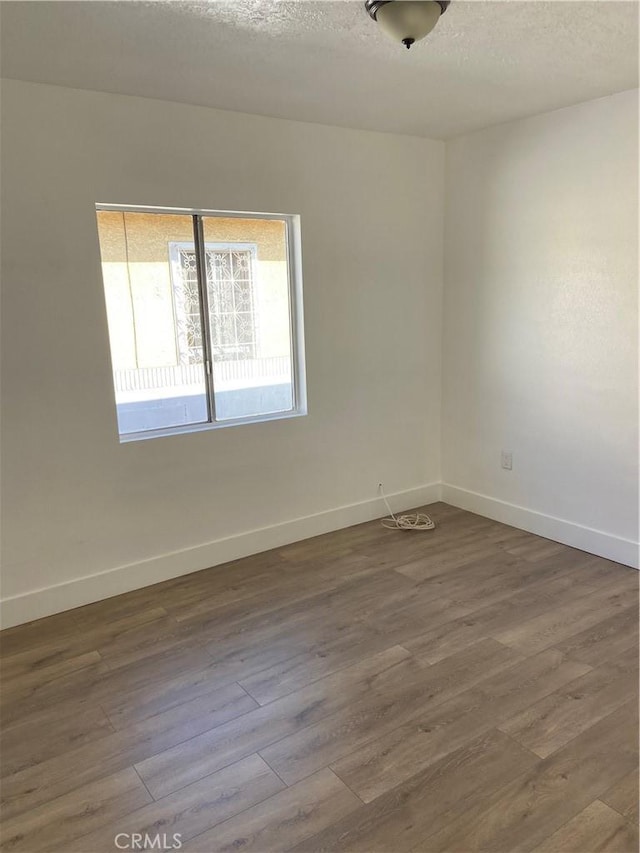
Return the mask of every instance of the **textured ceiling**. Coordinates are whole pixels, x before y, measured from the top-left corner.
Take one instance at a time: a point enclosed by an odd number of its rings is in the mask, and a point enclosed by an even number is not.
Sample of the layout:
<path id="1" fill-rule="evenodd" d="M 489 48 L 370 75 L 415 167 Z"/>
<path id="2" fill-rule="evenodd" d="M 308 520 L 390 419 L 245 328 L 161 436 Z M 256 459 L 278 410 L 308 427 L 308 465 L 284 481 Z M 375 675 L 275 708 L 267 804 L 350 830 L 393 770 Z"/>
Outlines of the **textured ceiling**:
<path id="1" fill-rule="evenodd" d="M 394 44 L 365 13 L 361 0 L 342 2 L 280 2 L 276 0 L 216 0 L 200 2 L 2 2 L 2 76 L 66 86 L 151 97 L 300 120 L 443 138 L 638 86 L 638 3 L 611 0 L 532 2 L 525 0 L 494 2 L 454 0 L 432 34 L 409 51 Z"/>

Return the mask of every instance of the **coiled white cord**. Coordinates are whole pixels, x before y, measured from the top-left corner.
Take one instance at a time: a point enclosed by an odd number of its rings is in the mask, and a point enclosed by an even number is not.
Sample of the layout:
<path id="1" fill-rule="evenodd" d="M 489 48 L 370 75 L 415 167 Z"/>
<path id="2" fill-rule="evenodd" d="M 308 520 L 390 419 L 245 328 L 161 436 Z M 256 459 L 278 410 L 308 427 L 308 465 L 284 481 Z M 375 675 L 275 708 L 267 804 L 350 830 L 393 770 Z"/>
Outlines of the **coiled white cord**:
<path id="1" fill-rule="evenodd" d="M 387 509 L 389 513 L 389 517 L 381 519 L 381 524 L 390 529 L 424 531 L 435 529 L 435 524 L 428 515 L 421 513 L 405 514 L 396 516 L 391 509 L 383 490 L 383 484 L 379 482 L 378 487 Z"/>

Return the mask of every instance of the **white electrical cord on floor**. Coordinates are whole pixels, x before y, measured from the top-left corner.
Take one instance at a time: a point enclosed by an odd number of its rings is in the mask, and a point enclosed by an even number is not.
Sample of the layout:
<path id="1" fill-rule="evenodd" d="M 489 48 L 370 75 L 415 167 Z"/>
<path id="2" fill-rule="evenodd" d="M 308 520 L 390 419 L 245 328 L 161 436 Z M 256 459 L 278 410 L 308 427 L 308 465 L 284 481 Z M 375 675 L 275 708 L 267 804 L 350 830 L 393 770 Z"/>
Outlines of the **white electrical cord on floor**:
<path id="1" fill-rule="evenodd" d="M 401 515 L 395 515 L 391 509 L 383 490 L 383 484 L 379 482 L 378 487 L 390 516 L 381 520 L 381 524 L 390 529 L 406 530 L 425 531 L 435 529 L 435 524 L 428 515 L 421 513 L 417 513 Z"/>

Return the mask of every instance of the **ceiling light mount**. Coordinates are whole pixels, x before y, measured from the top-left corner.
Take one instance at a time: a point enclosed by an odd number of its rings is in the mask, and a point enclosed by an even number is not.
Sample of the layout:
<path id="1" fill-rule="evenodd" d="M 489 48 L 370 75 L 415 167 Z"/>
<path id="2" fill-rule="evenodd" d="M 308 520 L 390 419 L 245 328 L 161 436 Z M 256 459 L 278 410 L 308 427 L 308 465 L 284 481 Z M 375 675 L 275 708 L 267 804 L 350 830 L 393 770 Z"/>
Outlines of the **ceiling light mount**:
<path id="1" fill-rule="evenodd" d="M 444 12 L 450 4 L 450 0 L 365 0 L 365 8 L 371 18 L 375 21 L 395 40 L 401 42 L 408 49 L 417 41 L 423 38 L 431 32 Z"/>

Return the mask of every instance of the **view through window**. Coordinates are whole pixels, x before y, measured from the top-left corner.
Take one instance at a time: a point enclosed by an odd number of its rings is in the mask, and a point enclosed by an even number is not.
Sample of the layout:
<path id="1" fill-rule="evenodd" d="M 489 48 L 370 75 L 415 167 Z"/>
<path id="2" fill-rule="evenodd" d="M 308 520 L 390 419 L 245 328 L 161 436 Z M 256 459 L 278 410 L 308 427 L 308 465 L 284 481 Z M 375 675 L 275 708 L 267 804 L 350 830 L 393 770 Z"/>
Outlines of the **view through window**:
<path id="1" fill-rule="evenodd" d="M 99 206 L 97 213 L 119 432 L 124 437 L 195 426 L 303 413 L 304 393 L 301 359 L 300 286 L 291 263 L 294 218 L 251 215 L 173 213 Z"/>

